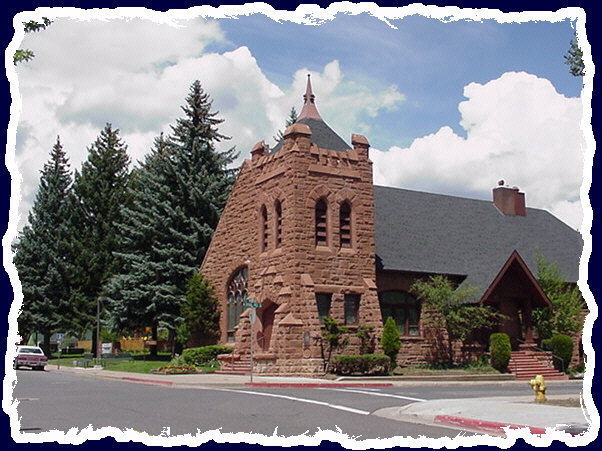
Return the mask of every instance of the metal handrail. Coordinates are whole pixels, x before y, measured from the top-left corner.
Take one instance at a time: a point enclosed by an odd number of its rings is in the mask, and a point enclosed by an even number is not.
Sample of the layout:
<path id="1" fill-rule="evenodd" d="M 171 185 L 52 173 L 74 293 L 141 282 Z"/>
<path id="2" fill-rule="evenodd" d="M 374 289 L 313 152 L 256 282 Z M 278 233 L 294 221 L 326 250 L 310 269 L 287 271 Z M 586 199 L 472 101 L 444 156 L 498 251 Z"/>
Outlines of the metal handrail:
<path id="1" fill-rule="evenodd" d="M 564 359 L 554 354 L 550 351 L 545 350 L 531 343 L 528 343 L 520 339 L 516 338 L 516 342 L 517 341 L 522 344 L 526 345 L 537 350 L 538 351 L 544 352 L 549 355 L 551 355 L 553 359 L 554 358 L 560 360 L 561 363 L 562 373 L 565 373 L 565 366 Z"/>

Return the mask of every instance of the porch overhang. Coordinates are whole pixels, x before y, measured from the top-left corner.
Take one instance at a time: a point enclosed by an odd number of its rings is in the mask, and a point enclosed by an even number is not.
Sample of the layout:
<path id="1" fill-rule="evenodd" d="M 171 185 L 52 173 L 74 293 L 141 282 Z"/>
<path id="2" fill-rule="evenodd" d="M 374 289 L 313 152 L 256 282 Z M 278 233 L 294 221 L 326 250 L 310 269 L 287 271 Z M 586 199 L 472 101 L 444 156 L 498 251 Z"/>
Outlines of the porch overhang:
<path id="1" fill-rule="evenodd" d="M 524 289 L 528 291 L 534 307 L 553 307 L 551 302 L 524 261 L 518 252 L 514 250 L 499 272 L 480 299 L 480 304 L 495 302 L 498 294 L 505 289 L 503 285 L 508 285 L 509 281 L 518 281 Z"/>

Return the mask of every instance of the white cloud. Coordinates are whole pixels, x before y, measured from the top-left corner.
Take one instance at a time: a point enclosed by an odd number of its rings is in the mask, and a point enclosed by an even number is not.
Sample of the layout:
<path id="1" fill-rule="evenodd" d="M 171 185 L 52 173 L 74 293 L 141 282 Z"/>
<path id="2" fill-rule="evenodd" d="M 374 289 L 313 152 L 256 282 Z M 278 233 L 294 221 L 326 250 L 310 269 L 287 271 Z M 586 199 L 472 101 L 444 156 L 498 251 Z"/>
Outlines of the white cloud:
<path id="1" fill-rule="evenodd" d="M 380 86 L 376 83 L 361 84 L 345 78 L 337 60 L 329 62 L 321 72 L 299 69 L 292 75 L 292 84 L 284 90 L 269 80 L 248 48 L 243 46 L 228 52 L 206 52 L 207 45 L 225 40 L 218 24 L 198 19 L 182 22 L 179 27 L 142 20 L 83 21 L 60 19 L 41 33 L 28 34 L 21 47 L 34 49 L 36 56 L 31 62 L 17 66 L 22 103 L 16 161 L 23 176 L 20 229 L 24 223 L 38 184 L 39 172 L 59 134 L 70 159 L 72 169 L 78 169 L 87 156 L 87 149 L 107 121 L 119 128 L 133 162 L 141 160 L 151 147 L 154 137 L 161 132 L 170 132 L 169 127 L 182 113 L 180 108 L 193 81 L 197 78 L 213 100 L 213 107 L 225 121 L 219 131 L 233 139 L 220 144 L 222 150 L 235 145 L 240 153 L 239 164 L 257 141 L 264 139 L 270 143 L 277 130 L 282 128 L 292 105 L 300 111 L 307 73 L 311 73 L 319 110 L 335 130 L 348 140 L 351 132 L 367 131 L 368 127 L 362 123 L 362 117 L 376 115 L 380 109 L 393 109 L 404 99 L 395 86 Z"/>
<path id="2" fill-rule="evenodd" d="M 434 134 L 415 139 L 408 148 L 392 147 L 387 151 L 371 150 L 371 157 L 374 162 L 374 183 L 406 188 L 447 193 L 479 193 L 480 197 L 488 198 L 492 188 L 500 178 L 509 184 L 518 186 L 525 193 L 528 205 L 549 210 L 574 228 L 579 228 L 583 217 L 579 196 L 583 173 L 583 138 L 580 128 L 582 106 L 580 98 L 568 98 L 558 94 L 550 81 L 522 72 L 510 72 L 485 84 L 471 83 L 465 87 L 464 94 L 468 100 L 460 103 L 461 125 L 467 132 L 467 138 L 458 135 L 449 127 L 443 127 Z"/>

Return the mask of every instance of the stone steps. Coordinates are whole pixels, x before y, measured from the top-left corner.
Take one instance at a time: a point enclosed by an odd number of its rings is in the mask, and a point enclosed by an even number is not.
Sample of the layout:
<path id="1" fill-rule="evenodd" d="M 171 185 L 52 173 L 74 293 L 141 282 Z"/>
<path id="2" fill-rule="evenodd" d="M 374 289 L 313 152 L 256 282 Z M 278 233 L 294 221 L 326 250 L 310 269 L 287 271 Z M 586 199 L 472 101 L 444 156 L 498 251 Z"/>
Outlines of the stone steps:
<path id="1" fill-rule="evenodd" d="M 244 355 L 237 359 L 230 362 L 222 362 L 220 370 L 216 371 L 217 374 L 227 374 L 246 375 L 250 374 L 251 369 L 250 360 L 250 356 Z"/>
<path id="2" fill-rule="evenodd" d="M 554 369 L 552 355 L 548 352 L 543 352 L 522 350 L 512 352 L 510 361 L 508 367 L 510 371 L 515 375 L 515 380 L 530 380 L 538 375 L 542 375 L 545 380 L 568 380 L 568 375 Z"/>

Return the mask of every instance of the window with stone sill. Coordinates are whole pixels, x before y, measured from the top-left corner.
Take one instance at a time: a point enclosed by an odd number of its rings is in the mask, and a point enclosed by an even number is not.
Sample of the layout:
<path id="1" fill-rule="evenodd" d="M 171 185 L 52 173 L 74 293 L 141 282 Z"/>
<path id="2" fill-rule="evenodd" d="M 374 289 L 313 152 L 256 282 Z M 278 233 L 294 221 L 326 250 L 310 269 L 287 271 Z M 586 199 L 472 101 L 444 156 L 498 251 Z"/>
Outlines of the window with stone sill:
<path id="1" fill-rule="evenodd" d="M 320 324 L 324 324 L 324 317 L 328 317 L 330 315 L 330 311 L 332 298 L 332 293 L 316 293 L 316 300 L 318 313 Z"/>
<path id="2" fill-rule="evenodd" d="M 419 323 L 420 317 L 420 303 L 414 296 L 404 291 L 397 291 L 393 290 L 379 293 L 379 300 L 383 324 L 389 316 L 393 318 L 401 336 L 412 337 L 420 337 Z"/>
<path id="3" fill-rule="evenodd" d="M 359 315 L 360 295 L 356 294 L 345 294 L 344 299 L 344 317 L 345 325 L 357 325 L 359 320 Z"/>

